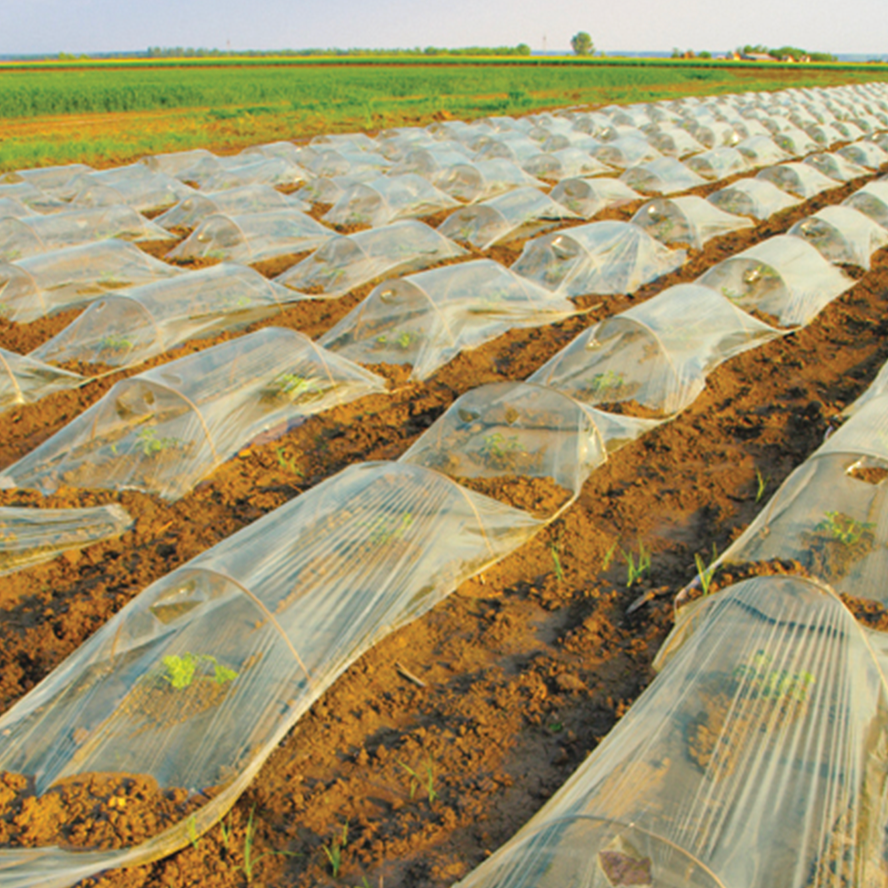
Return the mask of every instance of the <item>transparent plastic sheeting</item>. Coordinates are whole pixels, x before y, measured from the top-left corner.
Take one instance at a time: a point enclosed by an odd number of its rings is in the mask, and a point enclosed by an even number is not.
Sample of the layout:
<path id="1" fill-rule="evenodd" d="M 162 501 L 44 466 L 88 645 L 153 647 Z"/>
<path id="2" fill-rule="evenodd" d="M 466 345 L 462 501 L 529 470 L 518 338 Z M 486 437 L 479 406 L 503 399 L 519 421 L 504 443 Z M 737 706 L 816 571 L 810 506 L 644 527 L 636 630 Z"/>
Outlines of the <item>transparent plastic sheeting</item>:
<path id="1" fill-rule="evenodd" d="M 544 325 L 565 319 L 577 311 L 574 304 L 488 259 L 483 259 L 449 266 L 382 283 L 362 302 L 319 340 L 320 345 L 352 360 L 367 364 L 387 363 L 413 365 L 411 379 L 425 379 L 463 350 L 475 348 L 513 328 Z"/>
<path id="2" fill-rule="evenodd" d="M 707 375 L 725 360 L 779 336 L 780 332 L 755 319 L 710 288 L 694 284 L 682 284 L 667 289 L 653 298 L 618 315 L 605 319 L 582 333 L 560 352 L 528 378 L 528 382 L 544 385 L 568 395 L 581 403 L 606 409 L 622 403 L 630 408 L 632 402 L 658 418 L 667 418 L 686 408 L 704 388 Z"/>
<path id="3" fill-rule="evenodd" d="M 818 153 L 806 157 L 803 162 L 814 167 L 827 176 L 841 182 L 847 182 L 860 177 L 868 175 L 869 171 L 849 161 L 841 155 L 833 153 Z"/>
<path id="4" fill-rule="evenodd" d="M 0 850 L 4 888 L 62 888 L 104 868 L 149 862 L 185 846 L 224 815 L 291 727 L 356 658 L 391 632 L 427 611 L 461 583 L 524 544 L 547 522 L 468 489 L 421 463 L 461 458 L 453 448 L 453 435 L 465 446 L 463 471 L 470 475 L 546 474 L 566 486 L 567 502 L 572 501 L 588 471 L 605 458 L 589 414 L 568 398 L 523 383 L 506 383 L 457 401 L 400 462 L 354 465 L 259 520 L 146 589 L 0 719 L 0 769 L 30 775 L 39 794 L 64 781 L 91 780 L 98 773 L 141 774 L 166 787 L 213 795 L 188 817 L 141 845 L 109 851 L 68 851 L 58 847 Z"/>
<path id="5" fill-rule="evenodd" d="M 95 172 L 92 167 L 84 164 L 75 163 L 73 164 L 26 169 L 6 173 L 0 176 L 0 182 L 13 184 L 22 182 L 26 182 L 46 192 L 51 192 L 60 188 L 64 188 L 71 179 L 80 174 Z"/>
<path id="6" fill-rule="evenodd" d="M 482 250 L 487 249 L 495 244 L 529 236 L 563 221 L 580 218 L 572 212 L 535 188 L 526 187 L 513 190 L 484 202 L 470 205 L 455 211 L 437 228 L 439 232 L 455 241 L 468 244 Z"/>
<path id="7" fill-rule="evenodd" d="M 673 157 L 662 157 L 652 161 L 631 167 L 624 172 L 620 178 L 625 184 L 640 192 L 662 194 L 672 194 L 705 184 L 705 180 Z"/>
<path id="8" fill-rule="evenodd" d="M 733 214 L 750 216 L 756 219 L 766 219 L 778 212 L 799 205 L 801 199 L 788 194 L 771 182 L 756 178 L 738 180 L 727 187 L 708 196 L 707 200 L 720 209 Z"/>
<path id="9" fill-rule="evenodd" d="M 595 179 L 568 179 L 561 182 L 551 191 L 550 197 L 558 203 L 562 204 L 581 218 L 588 219 L 607 207 L 618 206 L 635 201 L 644 200 L 643 195 L 630 188 L 624 181 L 607 177 Z"/>
<path id="10" fill-rule="evenodd" d="M 611 173 L 612 169 L 594 158 L 583 149 L 572 147 L 566 147 L 561 149 L 541 153 L 532 157 L 523 164 L 525 171 L 536 177 L 558 181 L 567 178 L 572 178 L 601 175 Z"/>
<path id="11" fill-rule="evenodd" d="M 716 290 L 745 311 L 755 310 L 773 319 L 773 323 L 783 328 L 806 325 L 828 304 L 852 286 L 854 281 L 825 259 L 816 248 L 801 238 L 787 235 L 773 237 L 716 265 L 698 279 L 699 283 Z"/>
<path id="12" fill-rule="evenodd" d="M 632 217 L 631 222 L 662 243 L 668 245 L 685 244 L 695 249 L 701 249 L 711 238 L 754 227 L 754 223 L 748 218 L 725 212 L 703 198 L 694 195 L 669 199 L 657 199 L 646 204 Z"/>
<path id="13" fill-rule="evenodd" d="M 443 169 L 431 179 L 437 188 L 454 198 L 466 202 L 475 202 L 487 200 L 496 196 L 518 188 L 533 187 L 544 187 L 544 183 L 531 175 L 510 161 L 502 159 L 492 159 L 460 163 Z"/>
<path id="14" fill-rule="evenodd" d="M 283 209 L 297 210 L 304 212 L 310 208 L 308 204 L 291 196 L 283 194 L 271 186 L 262 184 L 245 186 L 204 194 L 195 193 L 181 201 L 154 220 L 157 224 L 166 229 L 178 228 L 194 228 L 207 217 L 217 213 L 235 215 Z"/>
<path id="15" fill-rule="evenodd" d="M 191 235 L 168 254 L 167 258 L 184 260 L 202 258 L 245 263 L 251 263 L 290 253 L 306 252 L 317 248 L 334 234 L 332 230 L 322 225 L 309 216 L 297 210 L 274 210 L 233 216 L 215 214 L 204 219 Z"/>
<path id="16" fill-rule="evenodd" d="M 63 212 L 45 216 L 31 216 L 20 219 L 8 217 L 0 220 L 0 260 L 11 261 L 68 247 L 113 238 L 120 238 L 128 240 L 164 240 L 170 237 L 169 233 L 154 223 L 144 218 L 131 208 L 122 205 Z"/>
<path id="17" fill-rule="evenodd" d="M 840 600 L 810 580 L 785 577 L 761 577 L 739 583 L 688 608 L 664 648 L 670 653 L 662 672 L 556 795 L 505 845 L 460 883 L 457 888 L 612 888 L 671 886 L 694 888 L 830 888 L 883 885 L 888 877 L 882 853 L 885 827 L 888 730 L 885 678 L 873 654 L 872 636 L 859 626 Z"/>
<path id="18" fill-rule="evenodd" d="M 268 328 L 169 363 L 119 382 L 98 402 L 34 450 L 0 473 L 0 488 L 35 488 L 49 494 L 61 485 L 81 488 L 134 489 L 156 494 L 172 501 L 182 496 L 213 469 L 262 434 L 280 434 L 302 418 L 384 389 L 384 380 L 345 359 L 329 353 L 295 330 Z"/>
<path id="19" fill-rule="evenodd" d="M 0 317 L 20 323 L 27 323 L 44 316 L 85 304 L 109 292 L 181 275 L 181 270 L 152 257 L 126 241 L 110 240 L 58 250 L 10 263 L 0 263 Z"/>
<path id="20" fill-rule="evenodd" d="M 829 206 L 795 224 L 787 233 L 803 238 L 817 248 L 824 258 L 835 264 L 849 264 L 870 270 L 872 253 L 888 245 L 888 231 L 863 213 L 848 206 Z"/>
<path id="21" fill-rule="evenodd" d="M 23 181 L 15 184 L 0 184 L 0 198 L 15 199 L 28 208 L 29 212 L 38 214 L 58 212 L 68 208 L 67 203 L 58 199 L 43 191 L 32 184 Z"/>
<path id="22" fill-rule="evenodd" d="M 542 236 L 528 242 L 512 267 L 513 271 L 542 286 L 566 296 L 593 294 L 603 295 L 630 292 L 651 281 L 680 267 L 688 256 L 684 250 L 670 250 L 637 225 L 631 223 L 604 221 L 576 227 Z"/>
<path id="23" fill-rule="evenodd" d="M 456 200 L 437 188 L 421 176 L 414 174 L 406 174 L 395 177 L 380 177 L 369 182 L 356 184 L 346 191 L 323 217 L 324 222 L 331 225 L 358 225 L 378 227 L 403 218 L 424 216 L 459 206 Z"/>
<path id="24" fill-rule="evenodd" d="M 799 570 L 839 592 L 888 604 L 885 578 L 888 573 L 888 516 L 884 494 L 884 482 L 888 474 L 888 396 L 880 390 L 856 405 L 851 418 L 786 479 L 772 499 L 738 540 L 719 558 L 722 564 L 767 562 L 773 559 L 796 561 Z"/>
<path id="25" fill-rule="evenodd" d="M 93 543 L 118 536 L 134 525 L 127 511 L 117 504 L 86 508 L 55 509 L 13 507 L 0 507 L 0 577 L 52 559 L 63 552 L 82 548 Z"/>
<path id="26" fill-rule="evenodd" d="M 837 153 L 853 163 L 871 170 L 876 170 L 888 163 L 888 154 L 884 149 L 874 142 L 864 141 L 859 141 L 841 148 Z"/>
<path id="27" fill-rule="evenodd" d="M 293 186 L 303 182 L 307 177 L 306 172 L 297 165 L 279 157 L 272 158 L 253 155 L 246 156 L 238 155 L 235 162 L 226 162 L 235 158 L 222 158 L 221 168 L 193 172 L 193 180 L 201 189 L 209 192 L 252 185 Z"/>
<path id="28" fill-rule="evenodd" d="M 424 223 L 412 220 L 405 220 L 393 224 L 348 235 L 334 236 L 308 257 L 278 276 L 275 281 L 291 290 L 310 296 L 337 297 L 359 286 L 383 275 L 407 274 L 448 259 L 466 256 L 466 251 Z"/>
<path id="29" fill-rule="evenodd" d="M 750 166 L 749 159 L 735 148 L 723 147 L 718 147 L 689 158 L 684 162 L 688 168 L 704 179 L 712 181 L 724 178 L 747 171 Z"/>
<path id="30" fill-rule="evenodd" d="M 94 302 L 62 331 L 30 353 L 31 357 L 50 363 L 77 361 L 118 367 L 133 366 L 189 340 L 244 326 L 280 312 L 283 305 L 294 299 L 292 292 L 270 281 L 249 267 L 226 263 L 106 296 Z"/>
<path id="31" fill-rule="evenodd" d="M 795 162 L 768 168 L 759 172 L 756 177 L 760 180 L 770 182 L 780 189 L 803 200 L 809 199 L 827 190 L 839 187 L 836 181 L 822 173 L 813 166 L 800 162 Z"/>
<path id="32" fill-rule="evenodd" d="M 24 356 L 0 348 L 0 413 L 17 406 L 35 402 L 51 393 L 77 387 L 86 380 L 79 375 L 54 367 L 28 356 Z"/>
<path id="33" fill-rule="evenodd" d="M 77 207 L 88 207 L 111 206 L 117 204 L 126 205 L 140 212 L 155 211 L 170 206 L 196 192 L 175 178 L 162 173 L 150 170 L 144 164 L 137 163 L 127 166 L 110 169 L 78 176 L 68 184 L 72 192 L 71 205 Z"/>
<path id="34" fill-rule="evenodd" d="M 848 206 L 858 210 L 872 219 L 882 227 L 888 229 L 888 182 L 880 180 L 866 184 L 843 202 L 843 206 Z"/>

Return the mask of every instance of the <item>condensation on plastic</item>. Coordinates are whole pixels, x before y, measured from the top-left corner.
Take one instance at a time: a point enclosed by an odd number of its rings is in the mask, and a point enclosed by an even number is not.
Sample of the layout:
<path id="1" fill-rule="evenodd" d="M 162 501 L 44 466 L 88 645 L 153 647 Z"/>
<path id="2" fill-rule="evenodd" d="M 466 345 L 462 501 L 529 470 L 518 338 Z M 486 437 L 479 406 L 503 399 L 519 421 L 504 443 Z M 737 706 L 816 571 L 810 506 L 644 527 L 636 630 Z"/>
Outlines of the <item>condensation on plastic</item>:
<path id="1" fill-rule="evenodd" d="M 372 229 L 345 236 L 335 236 L 308 257 L 278 276 L 275 281 L 291 290 L 307 294 L 309 298 L 331 298 L 340 296 L 352 289 L 381 276 L 403 275 L 421 270 L 438 262 L 467 255 L 465 250 L 424 223 L 412 220 L 406 220 L 386 226 Z"/>
<path id="2" fill-rule="evenodd" d="M 747 171 L 751 167 L 748 158 L 735 148 L 725 147 L 718 147 L 697 155 L 687 158 L 684 162 L 688 168 L 706 180 L 713 181 L 721 179 Z"/>
<path id="3" fill-rule="evenodd" d="M 475 348 L 513 328 L 540 326 L 565 319 L 578 311 L 574 304 L 522 277 L 492 260 L 484 259 L 439 268 L 383 283 L 318 341 L 321 345 L 354 361 L 367 364 L 412 364 L 411 379 L 425 379 L 463 350 Z"/>
<path id="4" fill-rule="evenodd" d="M 578 495 L 589 474 L 607 459 L 605 443 L 591 412 L 571 398 L 550 388 L 525 382 L 505 382 L 480 386 L 459 397 L 420 439 L 400 457 L 399 462 L 421 466 L 444 474 L 458 481 L 464 478 L 493 478 L 515 476 L 552 479 L 571 496 L 545 517 L 550 520 Z"/>
<path id="5" fill-rule="evenodd" d="M 866 141 L 860 141 L 839 149 L 837 153 L 849 161 L 870 170 L 876 170 L 888 163 L 888 154 L 884 149 L 874 142 Z"/>
<path id="6" fill-rule="evenodd" d="M 359 225 L 379 227 L 401 219 L 430 215 L 459 205 L 456 200 L 437 188 L 426 179 L 416 174 L 405 174 L 400 176 L 381 177 L 366 183 L 359 183 L 346 190 L 323 217 L 323 221 L 331 225 Z"/>
<path id="7" fill-rule="evenodd" d="M 30 353 L 31 357 L 51 363 L 74 361 L 120 367 L 134 366 L 187 341 L 243 326 L 279 313 L 284 305 L 294 298 L 290 291 L 270 281 L 249 267 L 224 263 L 215 266 L 131 289 L 96 300 L 78 317 L 52 338 Z"/>
<path id="8" fill-rule="evenodd" d="M 207 258 L 248 264 L 291 253 L 307 252 L 318 247 L 335 234 L 333 230 L 322 225 L 311 217 L 299 211 L 286 209 L 230 216 L 222 214 L 214 214 L 204 219 L 192 234 L 166 256 L 171 259 Z"/>
<path id="9" fill-rule="evenodd" d="M 482 202 L 463 207 L 450 215 L 438 228 L 439 232 L 455 241 L 465 243 L 482 250 L 487 249 L 497 243 L 503 243 L 533 235 L 562 221 L 580 218 L 564 206 L 535 188 L 522 187 Z"/>
<path id="10" fill-rule="evenodd" d="M 567 147 L 560 149 L 538 154 L 525 161 L 522 166 L 531 175 L 545 179 L 559 181 L 568 178 L 573 178 L 603 175 L 613 172 L 612 168 L 595 159 L 588 152 L 576 147 Z"/>
<path id="11" fill-rule="evenodd" d="M 101 242 L 49 252 L 11 263 L 0 263 L 0 317 L 20 323 L 26 323 L 47 315 L 88 303 L 112 291 L 182 275 L 181 270 L 150 256 L 128 242 L 110 239 Z"/>
<path id="12" fill-rule="evenodd" d="M 680 267 L 686 259 L 686 251 L 669 249 L 637 225 L 625 222 L 602 221 L 548 234 L 530 241 L 525 245 L 521 255 L 512 266 L 512 270 L 542 286 L 566 296 L 593 294 L 605 295 L 630 292 L 651 281 Z"/>
<path id="13" fill-rule="evenodd" d="M 700 249 L 712 238 L 740 230 L 754 227 L 754 223 L 746 217 L 727 213 L 703 198 L 694 195 L 669 199 L 656 199 L 646 204 L 632 217 L 631 222 L 664 244 L 670 245 L 685 244 L 695 249 Z"/>
<path id="14" fill-rule="evenodd" d="M 385 391 L 383 379 L 346 360 L 321 348 L 300 333 L 280 328 L 267 328 L 119 381 L 103 398 L 37 448 L 0 473 L 0 488 L 21 487 L 51 492 L 63 484 L 77 488 L 136 489 L 174 500 L 188 492 L 201 478 L 260 435 L 277 435 L 306 417 L 367 394 Z"/>
<path id="15" fill-rule="evenodd" d="M 622 313 L 603 320 L 585 331 L 528 378 L 528 382 L 535 382 L 556 389 L 589 406 L 634 402 L 666 419 L 686 408 L 703 391 L 707 375 L 725 360 L 779 336 L 779 331 L 755 319 L 713 290 L 696 284 L 681 284 L 667 289 L 651 299 Z"/>
<path id="16" fill-rule="evenodd" d="M 63 780 L 103 772 L 143 774 L 165 787 L 183 787 L 194 795 L 212 787 L 215 794 L 190 816 L 144 843 L 116 850 L 72 852 L 53 847 L 0 850 L 4 888 L 62 888 L 104 868 L 150 862 L 185 846 L 224 816 L 286 733 L 351 663 L 389 633 L 423 614 L 467 579 L 519 547 L 545 525 L 543 521 L 460 486 L 442 474 L 407 463 L 370 463 L 348 468 L 247 527 L 143 591 L 42 682 L 0 718 L 0 769 L 33 775 L 38 793 Z M 175 687 L 166 679 L 165 659 L 190 655 L 202 658 L 188 687 Z M 213 660 L 231 675 L 222 685 L 215 683 Z"/>
<path id="17" fill-rule="evenodd" d="M 847 182 L 853 179 L 868 175 L 868 171 L 864 168 L 835 153 L 818 153 L 806 157 L 803 162 L 814 167 L 823 174 L 840 182 Z"/>
<path id="18" fill-rule="evenodd" d="M 630 188 L 623 180 L 607 177 L 589 179 L 567 179 L 556 185 L 550 193 L 551 198 L 569 209 L 581 218 L 588 219 L 607 207 L 616 206 L 643 199 L 643 195 Z"/>
<path id="19" fill-rule="evenodd" d="M 0 219 L 0 259 L 11 261 L 72 246 L 113 238 L 121 238 L 127 240 L 165 240 L 171 236 L 164 229 L 143 217 L 131 208 L 123 206 L 112 206 L 93 209 L 66 211 L 50 215 Z"/>
<path id="20" fill-rule="evenodd" d="M 672 194 L 705 184 L 705 180 L 692 171 L 683 163 L 673 157 L 662 157 L 649 162 L 631 167 L 622 174 L 620 179 L 632 188 L 645 193 Z"/>
<path id="21" fill-rule="evenodd" d="M 217 213 L 237 215 L 280 209 L 290 209 L 304 212 L 310 208 L 309 204 L 291 196 L 282 193 L 269 185 L 260 184 L 244 186 L 206 194 L 193 194 L 154 219 L 157 224 L 167 229 L 178 227 L 185 228 L 194 228 L 208 216 Z"/>
<path id="22" fill-rule="evenodd" d="M 825 175 L 811 165 L 800 162 L 795 162 L 767 168 L 759 172 L 755 178 L 772 183 L 780 189 L 796 197 L 807 200 L 825 191 L 838 187 L 836 180 Z"/>
<path id="23" fill-rule="evenodd" d="M 50 394 L 79 386 L 85 381 L 81 376 L 46 364 L 29 356 L 25 356 L 0 348 L 0 413 L 19 405 L 33 403 Z"/>
<path id="24" fill-rule="evenodd" d="M 853 405 L 852 417 L 789 477 L 738 540 L 720 558 L 721 564 L 766 562 L 775 559 L 797 562 L 802 571 L 840 592 L 888 604 L 885 576 L 888 571 L 888 513 L 885 492 L 888 469 L 888 397 L 878 385 L 870 396 Z"/>
<path id="25" fill-rule="evenodd" d="M 666 644 L 672 653 L 662 672 L 556 795 L 506 844 L 457 885 L 461 888 L 617 888 L 624 886 L 672 886 L 684 888 L 745 888 L 752 885 L 803 888 L 882 885 L 888 877 L 882 851 L 888 812 L 885 799 L 888 733 L 885 678 L 866 630 L 859 627 L 841 601 L 816 584 L 799 578 L 763 577 L 739 583 L 695 606 L 694 632 L 679 640 L 686 625 L 680 624 Z"/>
<path id="26" fill-rule="evenodd" d="M 801 237 L 816 247 L 827 260 L 835 264 L 849 264 L 870 270 L 872 254 L 888 244 L 888 232 L 865 214 L 848 206 L 830 206 L 795 224 L 787 233 Z"/>
<path id="27" fill-rule="evenodd" d="M 888 229 L 888 182 L 880 180 L 868 183 L 845 200 L 842 205 L 851 207 L 865 214 L 882 227 Z"/>
<path id="28" fill-rule="evenodd" d="M 785 328 L 807 324 L 828 304 L 852 286 L 854 281 L 825 259 L 815 247 L 798 237 L 780 234 L 719 263 L 698 279 L 698 283 L 713 288 L 744 310 L 756 310 L 774 319 L 774 323 Z"/>
<path id="29" fill-rule="evenodd" d="M 788 194 L 772 183 L 758 178 L 750 178 L 737 180 L 729 186 L 711 194 L 706 198 L 714 205 L 725 211 L 733 214 L 750 216 L 756 219 L 767 219 L 773 214 L 798 205 L 802 200 Z"/>
<path id="30" fill-rule="evenodd" d="M 0 577 L 52 559 L 63 552 L 82 548 L 93 543 L 119 536 L 134 525 L 133 519 L 118 503 L 102 506 L 85 508 L 57 509 L 14 507 L 0 507 Z"/>

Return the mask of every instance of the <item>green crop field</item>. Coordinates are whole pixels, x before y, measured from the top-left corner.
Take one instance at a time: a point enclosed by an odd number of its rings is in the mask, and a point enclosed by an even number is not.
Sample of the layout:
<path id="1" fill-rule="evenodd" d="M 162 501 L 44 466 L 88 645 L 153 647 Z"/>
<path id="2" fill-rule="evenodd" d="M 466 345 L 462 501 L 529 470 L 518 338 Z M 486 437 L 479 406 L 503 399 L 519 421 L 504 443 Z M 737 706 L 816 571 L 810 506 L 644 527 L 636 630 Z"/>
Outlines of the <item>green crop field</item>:
<path id="1" fill-rule="evenodd" d="M 412 123 L 423 124 L 440 115 L 469 119 L 488 114 L 514 114 L 561 105 L 643 101 L 688 95 L 812 85 L 825 86 L 887 77 L 886 66 L 747 64 L 557 58 L 433 58 L 378 57 L 342 59 L 274 58 L 8 63 L 0 66 L 0 118 L 5 122 L 0 149 L 0 169 L 80 160 L 101 164 L 124 161 L 145 153 L 201 146 L 224 150 L 274 138 L 290 138 L 346 129 L 375 129 Z"/>

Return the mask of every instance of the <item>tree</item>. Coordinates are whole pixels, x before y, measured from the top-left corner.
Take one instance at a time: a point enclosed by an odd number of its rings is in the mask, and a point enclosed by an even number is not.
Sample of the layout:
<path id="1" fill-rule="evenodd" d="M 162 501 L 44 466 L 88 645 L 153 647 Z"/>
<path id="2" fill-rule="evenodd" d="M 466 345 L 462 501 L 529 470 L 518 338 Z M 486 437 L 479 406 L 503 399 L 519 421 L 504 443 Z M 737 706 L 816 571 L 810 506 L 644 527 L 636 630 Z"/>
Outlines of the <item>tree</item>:
<path id="1" fill-rule="evenodd" d="M 586 32 L 580 31 L 571 38 L 571 45 L 575 54 L 580 56 L 589 55 L 594 53 L 594 46 L 590 35 Z"/>

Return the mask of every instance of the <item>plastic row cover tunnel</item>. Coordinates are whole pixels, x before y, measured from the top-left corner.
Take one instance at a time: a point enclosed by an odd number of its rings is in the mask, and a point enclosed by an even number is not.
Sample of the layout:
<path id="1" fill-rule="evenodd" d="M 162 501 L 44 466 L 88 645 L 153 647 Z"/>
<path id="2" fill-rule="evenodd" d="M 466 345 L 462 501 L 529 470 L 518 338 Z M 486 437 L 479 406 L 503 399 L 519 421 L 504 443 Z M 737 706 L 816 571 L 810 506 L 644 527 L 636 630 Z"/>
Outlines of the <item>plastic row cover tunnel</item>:
<path id="1" fill-rule="evenodd" d="M 0 348 L 0 413 L 19 405 L 33 403 L 54 392 L 77 387 L 85 381 L 81 376 L 49 365 L 28 356 L 23 356 L 13 352 Z"/>
<path id="2" fill-rule="evenodd" d="M 132 778 L 158 806 L 158 835 L 118 850 L 99 850 L 87 830 L 77 851 L 60 836 L 41 847 L 0 849 L 4 888 L 59 888 L 105 868 L 146 862 L 178 850 L 224 815 L 283 736 L 332 682 L 366 649 L 437 603 L 462 582 L 523 544 L 576 496 L 587 473 L 605 458 L 598 433 L 588 413 L 572 400 L 536 386 L 514 383 L 488 387 L 456 402 L 401 461 L 355 465 L 284 505 L 146 589 L 0 720 L 0 770 L 27 777 L 34 796 L 51 799 L 73 791 L 102 793 L 102 787 Z M 465 479 L 467 485 L 548 483 L 530 505 L 539 517 L 465 486 L 430 465 Z"/>
<path id="3" fill-rule="evenodd" d="M 756 577 L 694 605 L 692 634 L 673 650 L 665 668 L 604 741 L 556 795 L 517 835 L 459 884 L 459 888 L 611 888 L 670 886 L 702 888 L 748 888 L 752 886 L 795 888 L 882 885 L 888 876 L 882 854 L 886 815 L 888 720 L 884 679 L 867 633 L 832 592 L 809 580 L 792 577 Z"/>
<path id="4" fill-rule="evenodd" d="M 50 314 L 87 303 L 110 291 L 177 276 L 181 271 L 144 253 L 131 243 L 112 239 L 96 243 L 56 250 L 12 263 L 0 263 L 0 317 L 20 323 L 26 323 Z"/>
<path id="5" fill-rule="evenodd" d="M 76 361 L 122 367 L 135 365 L 191 339 L 246 325 L 280 312 L 283 305 L 295 298 L 291 291 L 269 281 L 252 268 L 223 262 L 215 266 L 106 296 L 90 304 L 86 310 L 55 336 L 30 353 L 31 357 L 48 362 Z"/>
<path id="6" fill-rule="evenodd" d="M 105 396 L 64 428 L 0 474 L 0 487 L 26 487 L 51 493 L 62 484 L 79 488 L 136 489 L 173 499 L 183 496 L 205 475 L 262 433 L 283 433 L 289 423 L 363 395 L 384 390 L 383 379 L 319 347 L 297 331 L 270 327 L 169 363 L 117 383 Z"/>
<path id="7" fill-rule="evenodd" d="M 574 304 L 520 276 L 492 260 L 483 259 L 448 266 L 382 283 L 362 302 L 318 340 L 321 345 L 352 360 L 368 364 L 411 364 L 413 379 L 425 379 L 463 350 L 477 347 L 513 328 L 536 326 L 563 320 L 578 310 Z"/>

